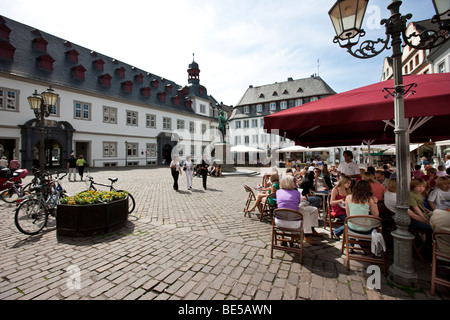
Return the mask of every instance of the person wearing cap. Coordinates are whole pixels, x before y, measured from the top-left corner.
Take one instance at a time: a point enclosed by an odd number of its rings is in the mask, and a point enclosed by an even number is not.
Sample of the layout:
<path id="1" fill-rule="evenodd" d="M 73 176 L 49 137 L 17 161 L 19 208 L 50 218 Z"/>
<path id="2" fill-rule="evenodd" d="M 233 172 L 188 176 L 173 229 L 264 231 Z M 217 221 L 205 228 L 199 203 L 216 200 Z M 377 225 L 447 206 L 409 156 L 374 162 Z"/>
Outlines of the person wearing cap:
<path id="1" fill-rule="evenodd" d="M 76 163 L 77 159 L 74 157 L 74 153 L 71 153 L 71 155 L 67 162 L 67 168 L 69 172 L 69 176 L 68 177 L 69 181 L 71 181 L 71 177 L 73 174 L 73 181 L 76 181 Z"/>

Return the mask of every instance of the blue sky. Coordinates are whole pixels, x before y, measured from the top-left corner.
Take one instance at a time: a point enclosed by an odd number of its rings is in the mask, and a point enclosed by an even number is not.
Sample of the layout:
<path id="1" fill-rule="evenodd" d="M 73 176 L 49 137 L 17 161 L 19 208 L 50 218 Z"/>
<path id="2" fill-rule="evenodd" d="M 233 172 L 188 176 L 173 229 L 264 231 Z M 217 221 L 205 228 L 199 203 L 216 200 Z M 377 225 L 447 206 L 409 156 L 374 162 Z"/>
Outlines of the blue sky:
<path id="1" fill-rule="evenodd" d="M 332 41 L 335 33 L 327 13 L 336 0 L 172 0 L 168 1 L 144 0 L 79 0 L 75 2 L 48 0 L 0 0 L 0 14 L 82 46 L 109 56 L 182 85 L 187 83 L 187 68 L 194 53 L 201 70 L 200 76 L 201 82 L 216 99 L 228 105 L 236 105 L 250 85 L 255 86 L 286 81 L 289 76 L 295 79 L 305 78 L 317 73 L 338 93 L 380 81 L 384 57 L 391 55 L 390 49 L 374 59 L 362 60 L 353 57 Z M 390 17 L 387 7 L 391 0 L 371 0 L 363 27 L 367 32 L 366 39 L 384 38 L 385 28 L 378 25 L 379 20 Z M 431 0 L 404 0 L 400 10 L 402 14 L 413 13 L 412 22 L 432 18 L 434 11 Z"/>

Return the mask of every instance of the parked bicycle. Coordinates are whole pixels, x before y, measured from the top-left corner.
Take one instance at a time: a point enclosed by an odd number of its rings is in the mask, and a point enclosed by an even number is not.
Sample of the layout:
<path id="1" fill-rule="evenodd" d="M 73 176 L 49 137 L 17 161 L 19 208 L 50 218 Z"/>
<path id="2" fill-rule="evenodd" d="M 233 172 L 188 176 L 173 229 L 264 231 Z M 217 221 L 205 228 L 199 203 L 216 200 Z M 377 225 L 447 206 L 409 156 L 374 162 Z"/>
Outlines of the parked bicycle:
<path id="1" fill-rule="evenodd" d="M 128 196 L 128 204 L 129 208 L 128 211 L 130 215 L 134 210 L 135 208 L 135 200 L 133 196 L 127 191 L 123 190 L 119 190 L 115 189 L 114 185 L 118 180 L 118 178 L 109 178 L 107 179 L 111 182 L 110 183 L 109 185 L 98 183 L 95 182 L 89 172 L 86 172 L 86 176 L 89 181 L 89 185 L 88 190 L 92 190 L 97 191 L 97 189 L 95 185 L 109 188 L 109 191 L 125 192 Z"/>
<path id="2" fill-rule="evenodd" d="M 65 172 L 56 173 L 56 177 L 38 186 L 31 188 L 31 192 L 35 192 L 35 196 L 31 196 L 22 201 L 15 211 L 15 224 L 19 231 L 28 235 L 34 235 L 40 232 L 47 224 L 50 215 L 56 218 L 56 209 L 60 199 L 69 196 L 62 186 L 61 181 L 68 174 Z M 47 196 L 47 190 L 52 189 L 50 196 Z"/>
<path id="3" fill-rule="evenodd" d="M 29 173 L 26 169 L 20 169 L 13 172 L 2 176 L 10 178 L 6 181 L 2 182 L 2 189 L 4 189 L 0 194 L 0 198 L 4 201 L 8 203 L 14 203 L 18 199 L 24 196 L 29 193 L 22 183 L 22 179 Z M 2 171 L 7 172 L 3 168 Z M 8 170 L 10 169 L 5 169 Z"/>

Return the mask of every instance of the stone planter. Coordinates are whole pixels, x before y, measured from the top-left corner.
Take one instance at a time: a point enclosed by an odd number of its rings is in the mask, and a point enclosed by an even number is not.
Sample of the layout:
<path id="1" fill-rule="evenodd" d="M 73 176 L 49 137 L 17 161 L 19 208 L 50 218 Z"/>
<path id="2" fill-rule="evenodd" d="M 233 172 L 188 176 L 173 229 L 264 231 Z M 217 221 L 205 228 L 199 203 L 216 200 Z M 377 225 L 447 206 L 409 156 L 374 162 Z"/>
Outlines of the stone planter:
<path id="1" fill-rule="evenodd" d="M 56 222 L 57 236 L 78 237 L 88 236 L 107 233 L 115 231 L 125 226 L 128 220 L 128 198 L 104 204 L 80 205 L 69 205 L 59 204 L 57 207 L 57 217 Z"/>

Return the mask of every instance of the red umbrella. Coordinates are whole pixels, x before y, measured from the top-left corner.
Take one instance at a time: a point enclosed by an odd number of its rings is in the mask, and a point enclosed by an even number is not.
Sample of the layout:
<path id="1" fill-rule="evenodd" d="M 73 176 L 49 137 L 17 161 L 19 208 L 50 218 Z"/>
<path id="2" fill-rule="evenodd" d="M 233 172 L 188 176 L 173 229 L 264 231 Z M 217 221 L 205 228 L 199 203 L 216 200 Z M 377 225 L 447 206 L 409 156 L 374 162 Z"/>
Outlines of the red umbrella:
<path id="1" fill-rule="evenodd" d="M 383 92 L 383 88 L 394 88 L 394 83 L 392 79 L 338 94 L 300 106 L 299 106 L 264 117 L 264 128 L 269 132 L 276 133 L 279 129 L 279 135 L 285 136 L 300 145 L 313 147 L 322 146 L 356 145 L 365 140 L 374 140 L 378 144 L 391 143 L 395 142 L 394 125 L 394 100 L 386 98 L 387 92 Z M 410 119 L 410 142 L 423 142 L 450 139 L 450 73 L 442 73 L 440 74 L 414 75 L 404 76 L 404 83 L 408 85 L 414 83 L 418 85 L 411 89 L 417 92 L 408 96 L 405 100 L 405 117 Z"/>

